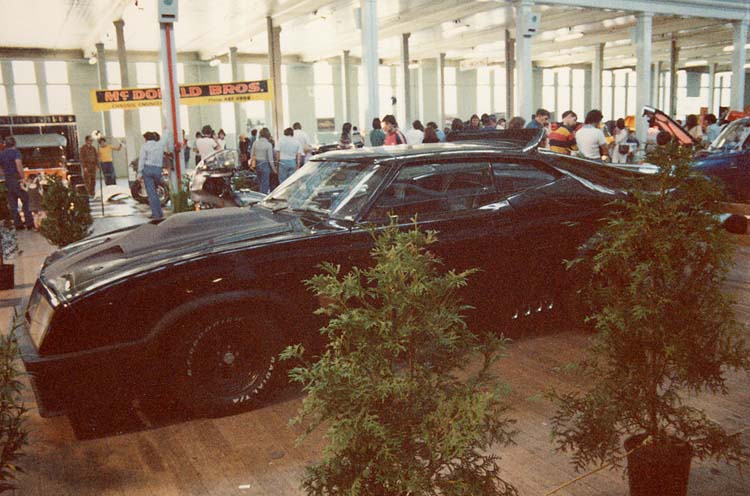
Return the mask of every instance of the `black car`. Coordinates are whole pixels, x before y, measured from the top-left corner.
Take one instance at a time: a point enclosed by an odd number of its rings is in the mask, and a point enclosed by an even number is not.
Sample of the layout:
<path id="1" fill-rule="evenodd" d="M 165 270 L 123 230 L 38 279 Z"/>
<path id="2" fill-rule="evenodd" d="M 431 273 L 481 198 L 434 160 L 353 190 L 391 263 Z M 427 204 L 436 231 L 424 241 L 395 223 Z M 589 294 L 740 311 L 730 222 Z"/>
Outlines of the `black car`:
<path id="1" fill-rule="evenodd" d="M 421 228 L 439 231 L 437 251 L 448 267 L 482 269 L 471 280 L 465 300 L 476 308 L 469 316 L 473 324 L 504 329 L 514 321 L 553 309 L 569 285 L 563 264 L 595 231 L 608 203 L 621 194 L 626 179 L 633 173 L 534 149 L 539 137 L 534 130 L 498 132 L 495 142 L 464 142 L 337 151 L 318 156 L 258 204 L 251 207 L 184 213 L 159 221 L 94 237 L 59 250 L 46 260 L 25 311 L 25 324 L 17 333 L 26 369 L 30 372 L 42 416 L 70 411 L 85 401 L 119 395 L 123 388 L 157 383 L 169 388 L 196 412 L 229 412 L 252 406 L 274 390 L 274 380 L 283 377 L 276 358 L 285 344 L 315 341 L 321 322 L 312 312 L 320 305 L 303 284 L 324 260 L 342 265 L 342 269 L 368 264 L 372 238 L 368 226 L 385 226 L 391 213 L 407 228 L 415 216 Z"/>

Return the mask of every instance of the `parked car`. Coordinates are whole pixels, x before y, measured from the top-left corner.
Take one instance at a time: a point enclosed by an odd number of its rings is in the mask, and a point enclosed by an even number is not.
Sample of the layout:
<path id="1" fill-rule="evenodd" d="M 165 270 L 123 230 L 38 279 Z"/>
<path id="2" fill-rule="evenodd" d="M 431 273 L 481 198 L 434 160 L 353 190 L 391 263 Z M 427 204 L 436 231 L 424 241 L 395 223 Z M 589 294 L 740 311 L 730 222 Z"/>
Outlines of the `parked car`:
<path id="1" fill-rule="evenodd" d="M 536 130 L 498 131 L 495 142 L 461 142 L 335 151 L 317 156 L 255 206 L 185 213 L 83 240 L 55 252 L 45 262 L 25 311 L 25 325 L 17 330 L 23 361 L 31 377 L 42 417 L 77 409 L 83 402 L 118 395 L 123 388 L 163 384 L 195 412 L 231 412 L 256 405 L 273 392 L 282 375 L 276 356 L 286 345 L 299 342 L 316 344 L 322 322 L 313 312 L 320 304 L 303 284 L 324 260 L 340 264 L 343 270 L 369 264 L 373 237 L 367 226 L 383 227 L 394 213 L 406 229 L 416 220 L 420 228 L 439 231 L 435 252 L 444 259 L 446 267 L 459 269 L 479 267 L 463 296 L 476 309 L 468 314 L 471 324 L 508 332 L 517 321 L 556 311 L 571 287 L 563 265 L 596 230 L 598 221 L 633 173 L 533 148 L 542 135 Z"/>
<path id="2" fill-rule="evenodd" d="M 692 165 L 695 170 L 722 184 L 728 200 L 740 202 L 750 202 L 750 118 L 746 117 L 733 121 L 726 125 L 720 134 L 706 150 L 697 153 Z M 693 138 L 678 124 L 660 110 L 649 107 L 644 107 L 644 115 L 654 120 L 661 129 L 670 133 L 682 144 L 694 144 Z"/>

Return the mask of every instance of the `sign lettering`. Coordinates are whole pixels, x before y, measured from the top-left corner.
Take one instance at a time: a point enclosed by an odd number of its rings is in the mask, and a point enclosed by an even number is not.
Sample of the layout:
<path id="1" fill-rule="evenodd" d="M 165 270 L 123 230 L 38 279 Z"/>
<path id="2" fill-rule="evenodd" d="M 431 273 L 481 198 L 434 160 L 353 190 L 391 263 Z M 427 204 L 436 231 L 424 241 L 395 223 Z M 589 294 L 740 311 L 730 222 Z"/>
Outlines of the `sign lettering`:
<path id="1" fill-rule="evenodd" d="M 273 100 L 273 83 L 271 79 L 256 81 L 242 81 L 226 83 L 191 84 L 179 86 L 181 105 L 200 105 L 230 102 L 240 102 L 256 100 Z M 118 90 L 91 90 L 90 95 L 93 111 L 104 111 L 116 109 L 132 109 L 147 106 L 160 106 L 162 102 L 161 88 L 127 88 Z"/>

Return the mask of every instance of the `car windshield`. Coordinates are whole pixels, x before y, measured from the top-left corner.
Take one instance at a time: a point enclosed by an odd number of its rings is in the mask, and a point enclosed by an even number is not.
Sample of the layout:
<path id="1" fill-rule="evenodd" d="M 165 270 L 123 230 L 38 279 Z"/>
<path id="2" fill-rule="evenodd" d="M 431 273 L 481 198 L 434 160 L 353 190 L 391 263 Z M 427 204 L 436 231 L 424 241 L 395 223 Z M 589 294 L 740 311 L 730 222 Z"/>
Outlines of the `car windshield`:
<path id="1" fill-rule="evenodd" d="M 750 135 L 750 118 L 739 119 L 727 124 L 710 146 L 710 150 L 738 150 L 748 146 L 748 138 Z"/>
<path id="2" fill-rule="evenodd" d="M 271 209 L 288 209 L 313 212 L 342 220 L 355 220 L 374 192 L 384 180 L 387 168 L 369 161 L 363 162 L 312 161 L 305 165 L 264 199 L 261 205 Z"/>

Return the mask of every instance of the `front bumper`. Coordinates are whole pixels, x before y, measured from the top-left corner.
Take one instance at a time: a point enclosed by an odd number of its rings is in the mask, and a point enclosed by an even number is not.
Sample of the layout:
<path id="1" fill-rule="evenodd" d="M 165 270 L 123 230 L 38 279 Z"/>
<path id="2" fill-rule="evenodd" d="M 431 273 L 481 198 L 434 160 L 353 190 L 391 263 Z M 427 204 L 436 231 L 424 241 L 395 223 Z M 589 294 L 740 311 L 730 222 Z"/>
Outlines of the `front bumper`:
<path id="1" fill-rule="evenodd" d="M 90 404 L 102 403 L 119 396 L 136 385 L 142 385 L 145 378 L 142 371 L 149 370 L 144 366 L 149 356 L 143 344 L 130 344 L 103 349 L 55 355 L 40 355 L 38 350 L 31 337 L 28 322 L 18 316 L 13 319 L 16 325 L 12 328 L 21 359 L 29 376 L 40 416 L 51 417 L 64 414 Z"/>

